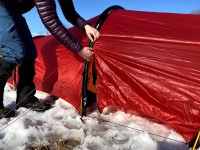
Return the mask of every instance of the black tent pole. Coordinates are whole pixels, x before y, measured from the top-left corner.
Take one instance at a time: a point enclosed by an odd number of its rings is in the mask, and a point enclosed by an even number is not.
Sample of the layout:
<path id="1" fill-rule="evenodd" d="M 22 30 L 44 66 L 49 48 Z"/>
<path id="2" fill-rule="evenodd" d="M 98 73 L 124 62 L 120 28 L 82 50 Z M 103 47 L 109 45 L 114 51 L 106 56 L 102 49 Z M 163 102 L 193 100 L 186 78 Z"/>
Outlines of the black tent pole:
<path id="1" fill-rule="evenodd" d="M 81 117 L 86 116 L 87 102 L 88 99 L 87 92 L 88 75 L 89 62 L 88 61 L 84 61 L 84 69 L 83 74 L 82 91 L 82 98 L 81 107 L 80 114 L 81 112 Z M 120 6 L 115 5 L 113 6 L 112 6 L 108 8 L 100 15 L 98 20 L 95 26 L 96 29 L 99 30 L 100 30 L 100 29 L 104 22 L 112 11 L 118 10 L 122 9 L 120 10 L 124 9 L 124 8 Z M 94 42 L 90 41 L 88 46 L 92 48 L 94 44 Z"/>

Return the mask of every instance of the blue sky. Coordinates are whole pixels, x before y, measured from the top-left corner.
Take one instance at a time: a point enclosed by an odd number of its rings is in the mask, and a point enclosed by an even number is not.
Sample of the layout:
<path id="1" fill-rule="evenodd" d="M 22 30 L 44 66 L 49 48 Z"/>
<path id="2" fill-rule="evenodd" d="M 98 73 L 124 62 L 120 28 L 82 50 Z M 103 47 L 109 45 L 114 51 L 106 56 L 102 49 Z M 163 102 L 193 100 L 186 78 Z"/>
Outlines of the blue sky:
<path id="1" fill-rule="evenodd" d="M 195 9 L 200 8 L 200 0 L 73 0 L 76 10 L 81 16 L 87 20 L 102 13 L 105 9 L 113 5 L 119 5 L 123 7 L 128 10 L 148 11 L 155 12 L 160 12 L 181 13 L 190 13 Z M 46 33 L 47 31 L 45 27 L 43 25 L 36 10 L 36 8 L 34 8 L 29 12 L 23 15 L 26 19 L 30 29 L 32 33 Z M 58 15 L 62 22 L 62 23 L 68 27 L 71 27 L 71 24 L 65 20 L 64 16 L 63 16 L 59 6 L 57 2 L 56 1 Z"/>

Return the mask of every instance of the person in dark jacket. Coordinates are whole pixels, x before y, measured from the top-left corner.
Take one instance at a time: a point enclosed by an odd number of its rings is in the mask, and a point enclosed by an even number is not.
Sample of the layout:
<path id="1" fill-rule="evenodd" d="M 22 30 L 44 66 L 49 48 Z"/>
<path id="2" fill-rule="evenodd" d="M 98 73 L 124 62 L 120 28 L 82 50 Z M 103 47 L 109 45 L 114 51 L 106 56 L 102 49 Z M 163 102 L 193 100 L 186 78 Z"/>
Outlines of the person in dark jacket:
<path id="1" fill-rule="evenodd" d="M 4 107 L 3 100 L 4 87 L 9 77 L 11 77 L 13 71 L 16 66 L 18 66 L 18 75 L 19 79 L 17 89 L 16 108 L 22 107 L 29 108 L 35 111 L 44 112 L 52 107 L 48 104 L 44 103 L 40 103 L 38 98 L 34 96 L 36 92 L 35 85 L 33 81 L 35 74 L 35 70 L 34 66 L 37 55 L 37 51 L 35 46 L 29 29 L 24 17 L 23 18 L 22 14 L 29 11 L 35 6 L 43 23 L 50 33 L 59 41 L 66 47 L 73 52 L 76 53 L 86 60 L 90 60 L 93 55 L 92 49 L 88 47 L 83 47 L 68 31 L 63 25 L 59 19 L 56 12 L 56 5 L 54 0 L 0 0 L 0 118 L 7 117 L 11 117 L 15 115 L 15 111 Z M 90 40 L 95 41 L 99 38 L 99 32 L 94 28 L 87 23 L 76 11 L 73 4 L 72 0 L 58 0 L 65 18 L 71 23 L 86 33 Z"/>

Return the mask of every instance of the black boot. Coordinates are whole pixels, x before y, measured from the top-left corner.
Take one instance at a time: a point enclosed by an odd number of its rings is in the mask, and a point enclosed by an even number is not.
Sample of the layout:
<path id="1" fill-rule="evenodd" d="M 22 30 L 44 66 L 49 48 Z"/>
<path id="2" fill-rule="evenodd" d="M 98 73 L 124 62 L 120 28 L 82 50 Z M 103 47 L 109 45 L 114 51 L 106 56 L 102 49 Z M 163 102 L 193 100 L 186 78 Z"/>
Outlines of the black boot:
<path id="1" fill-rule="evenodd" d="M 51 106 L 52 105 L 39 102 L 39 99 L 34 96 L 36 92 L 35 85 L 33 81 L 34 75 L 35 77 L 34 61 L 27 61 L 27 60 L 23 62 L 22 65 L 19 66 L 18 70 L 19 80 L 17 88 L 17 101 L 16 99 L 17 106 L 16 108 L 22 107 L 29 108 L 35 111 L 42 112 L 43 112 L 51 108 Z"/>
<path id="2" fill-rule="evenodd" d="M 8 78 L 12 76 L 12 72 L 16 66 L 16 64 L 6 61 L 1 58 L 0 59 L 0 118 L 4 118 L 3 117 L 7 118 L 15 116 L 15 111 L 4 107 L 3 102 L 3 97 L 5 85 L 8 79 Z"/>

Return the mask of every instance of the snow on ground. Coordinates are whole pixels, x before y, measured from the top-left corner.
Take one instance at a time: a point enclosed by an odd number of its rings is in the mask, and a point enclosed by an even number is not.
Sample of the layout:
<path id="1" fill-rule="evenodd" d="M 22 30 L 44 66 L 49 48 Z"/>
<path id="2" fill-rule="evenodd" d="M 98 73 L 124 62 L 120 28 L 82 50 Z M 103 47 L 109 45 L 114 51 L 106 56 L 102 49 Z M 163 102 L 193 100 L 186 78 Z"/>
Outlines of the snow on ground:
<path id="1" fill-rule="evenodd" d="M 111 107 L 107 108 L 101 115 L 98 111 L 95 104 L 88 109 L 88 116 L 84 118 L 84 123 L 81 121 L 79 113 L 68 103 L 61 99 L 55 100 L 55 106 L 51 109 L 43 113 L 39 113 L 23 108 L 18 109 L 16 112 L 16 117 L 9 119 L 0 119 L 0 150 L 24 150 L 38 148 L 38 147 L 53 150 L 59 149 L 90 150 L 186 150 L 187 146 L 183 138 L 177 133 L 163 125 L 153 122 L 141 117 L 129 114 Z M 6 85 L 6 89 L 4 95 L 4 102 L 6 106 L 11 108 L 15 106 L 16 92 L 8 85 Z M 51 99 L 51 96 L 43 92 L 37 91 L 36 96 L 42 100 L 47 100 Z"/>

